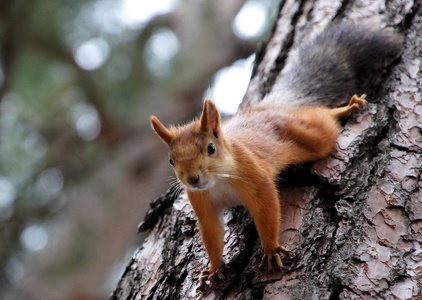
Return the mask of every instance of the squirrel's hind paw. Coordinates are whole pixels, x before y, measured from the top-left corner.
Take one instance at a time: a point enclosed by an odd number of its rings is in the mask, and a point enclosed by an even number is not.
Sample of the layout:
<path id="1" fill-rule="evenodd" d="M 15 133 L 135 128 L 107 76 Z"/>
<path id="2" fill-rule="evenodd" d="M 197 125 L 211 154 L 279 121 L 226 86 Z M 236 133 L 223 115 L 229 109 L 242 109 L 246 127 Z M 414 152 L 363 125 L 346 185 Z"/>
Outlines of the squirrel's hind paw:
<path id="1" fill-rule="evenodd" d="M 348 105 L 346 106 L 341 107 L 332 109 L 330 111 L 331 116 L 332 116 L 337 119 L 343 118 L 344 117 L 354 112 L 358 112 L 362 109 L 367 105 L 367 101 L 365 100 L 366 96 L 367 95 L 363 94 L 359 97 L 357 95 L 353 95 L 350 100 Z"/>
<path id="2" fill-rule="evenodd" d="M 367 103 L 366 98 L 366 94 L 362 94 L 359 98 L 356 94 L 352 96 L 349 102 L 349 106 L 354 108 L 352 109 L 356 112 L 360 111 L 362 108 L 366 107 Z"/>

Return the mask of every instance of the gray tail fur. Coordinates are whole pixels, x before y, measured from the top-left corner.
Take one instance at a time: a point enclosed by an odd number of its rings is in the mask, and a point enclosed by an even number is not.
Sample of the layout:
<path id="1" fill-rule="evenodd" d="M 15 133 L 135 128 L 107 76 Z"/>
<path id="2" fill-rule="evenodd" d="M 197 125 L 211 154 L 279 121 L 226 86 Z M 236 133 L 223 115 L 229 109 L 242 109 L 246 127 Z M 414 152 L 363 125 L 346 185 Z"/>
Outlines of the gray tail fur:
<path id="1" fill-rule="evenodd" d="M 368 93 L 368 88 L 373 87 L 374 80 L 382 76 L 376 75 L 382 64 L 395 57 L 400 53 L 403 39 L 400 35 L 388 30 L 373 29 L 368 25 L 357 25 L 350 23 L 341 23 L 331 27 L 308 42 L 304 43 L 300 48 L 297 56 L 274 92 L 279 95 L 271 95 L 279 101 L 292 105 L 316 105 L 332 107 L 340 105 L 347 101 L 350 96 L 363 92 Z"/>

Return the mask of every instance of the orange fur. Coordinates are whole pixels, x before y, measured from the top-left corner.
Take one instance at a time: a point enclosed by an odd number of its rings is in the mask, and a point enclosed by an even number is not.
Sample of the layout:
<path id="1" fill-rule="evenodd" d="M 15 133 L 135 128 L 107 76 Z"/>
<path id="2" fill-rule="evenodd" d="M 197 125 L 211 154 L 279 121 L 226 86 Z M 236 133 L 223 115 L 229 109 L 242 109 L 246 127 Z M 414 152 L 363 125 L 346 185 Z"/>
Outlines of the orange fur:
<path id="1" fill-rule="evenodd" d="M 323 158 L 329 155 L 334 148 L 339 132 L 337 119 L 359 110 L 366 105 L 364 94 L 360 98 L 355 95 L 351 99 L 348 106 L 332 109 L 321 107 L 310 107 L 292 108 L 270 103 L 263 103 L 241 110 L 232 118 L 221 125 L 219 112 L 212 101 L 206 99 L 200 120 L 192 122 L 184 126 L 167 129 L 154 117 L 150 118 L 152 125 L 157 134 L 169 147 L 176 174 L 179 179 L 186 187 L 187 193 L 198 220 L 202 240 L 210 259 L 211 268 L 203 273 L 199 287 L 203 290 L 206 279 L 212 285 L 223 264 L 222 258 L 224 230 L 219 218 L 222 209 L 234 204 L 243 203 L 251 213 L 258 231 L 264 251 L 263 264 L 267 264 L 270 269 L 281 266 L 280 254 L 289 252 L 280 246 L 278 240 L 281 212 L 275 180 L 276 175 L 289 165 Z M 208 149 L 211 143 L 216 151 L 210 154 Z M 235 198 L 232 203 L 228 196 Z"/>
<path id="2" fill-rule="evenodd" d="M 218 218 L 217 212 L 213 203 L 209 198 L 209 191 L 192 191 L 187 188 L 188 197 L 197 217 L 200 222 L 198 222 L 201 236 L 205 247 L 210 259 L 211 266 L 209 271 L 214 272 L 220 269 L 222 264 L 223 241 L 224 229 Z"/>

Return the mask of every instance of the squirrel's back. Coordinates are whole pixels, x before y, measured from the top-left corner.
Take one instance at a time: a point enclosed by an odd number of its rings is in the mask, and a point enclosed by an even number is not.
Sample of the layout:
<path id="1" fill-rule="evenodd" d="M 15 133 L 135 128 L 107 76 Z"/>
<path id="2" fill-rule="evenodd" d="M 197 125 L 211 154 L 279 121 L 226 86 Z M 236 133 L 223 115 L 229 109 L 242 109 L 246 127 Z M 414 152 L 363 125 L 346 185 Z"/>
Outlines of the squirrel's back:
<path id="1" fill-rule="evenodd" d="M 300 46 L 297 54 L 284 76 L 271 93 L 267 96 L 267 100 L 281 102 L 285 104 L 298 106 L 307 105 L 313 105 L 333 107 L 343 103 L 354 94 L 360 93 L 368 87 L 376 76 L 380 77 L 376 72 L 387 60 L 395 57 L 401 52 L 402 38 L 399 34 L 387 29 L 376 29 L 369 24 L 360 25 L 347 22 L 333 25 L 314 38 Z"/>

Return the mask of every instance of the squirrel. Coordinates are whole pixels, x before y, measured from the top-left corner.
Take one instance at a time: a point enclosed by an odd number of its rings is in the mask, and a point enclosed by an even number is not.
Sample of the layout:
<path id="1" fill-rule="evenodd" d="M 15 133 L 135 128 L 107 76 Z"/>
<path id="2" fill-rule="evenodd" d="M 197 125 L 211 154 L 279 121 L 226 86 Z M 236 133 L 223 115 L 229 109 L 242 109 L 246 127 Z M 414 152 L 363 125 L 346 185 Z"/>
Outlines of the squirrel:
<path id="1" fill-rule="evenodd" d="M 366 95 L 353 95 L 359 87 L 366 87 L 373 79 L 374 67 L 399 54 L 401 42 L 399 35 L 386 29 L 378 30 L 370 26 L 358 25 L 346 22 L 332 26 L 301 46 L 296 57 L 273 91 L 259 103 L 240 108 L 233 116 L 223 122 L 216 106 L 211 100 L 205 100 L 200 118 L 182 126 L 166 128 L 154 115 L 150 120 L 153 129 L 169 148 L 169 160 L 178 178 L 183 184 L 197 219 L 202 240 L 210 260 L 210 268 L 203 271 L 197 288 L 204 292 L 207 286 L 214 287 L 217 280 L 222 278 L 222 269 L 225 264 L 222 257 L 224 228 L 222 222 L 222 212 L 225 208 L 237 205 L 244 205 L 252 216 L 260 238 L 264 253 L 260 267 L 267 267 L 270 271 L 282 268 L 282 257 L 289 254 L 289 250 L 279 244 L 278 238 L 281 219 L 281 211 L 276 181 L 278 174 L 290 165 L 322 159 L 330 155 L 335 147 L 339 132 L 339 119 L 366 107 Z M 346 97 L 350 99 L 346 106 L 337 107 Z"/>

